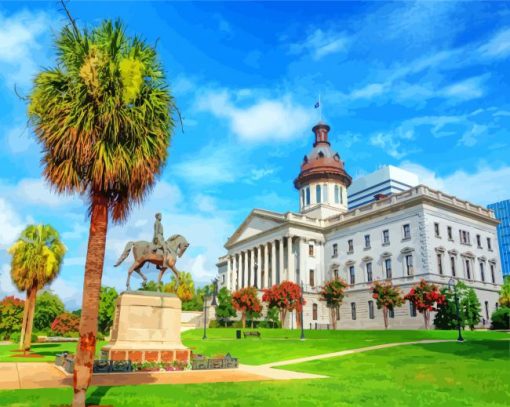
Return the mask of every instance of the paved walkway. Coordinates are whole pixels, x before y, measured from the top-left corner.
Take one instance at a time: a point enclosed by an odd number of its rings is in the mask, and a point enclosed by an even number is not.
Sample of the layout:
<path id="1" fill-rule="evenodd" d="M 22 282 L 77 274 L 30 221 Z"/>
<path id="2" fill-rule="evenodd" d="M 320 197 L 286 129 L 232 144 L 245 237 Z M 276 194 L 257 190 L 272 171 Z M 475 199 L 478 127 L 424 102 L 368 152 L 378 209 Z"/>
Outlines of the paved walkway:
<path id="1" fill-rule="evenodd" d="M 412 342 L 393 343 L 329 353 L 283 361 L 275 362 L 257 366 L 240 364 L 239 369 L 231 369 L 196 371 L 168 372 L 144 372 L 135 375 L 122 373 L 108 374 L 94 374 L 91 385 L 106 386 L 152 384 L 182 384 L 201 383 L 276 380 L 311 379 L 326 378 L 327 376 L 283 370 L 273 368 L 281 366 L 328 358 L 345 356 L 346 355 L 399 346 L 448 342 L 456 342 L 453 340 L 425 340 Z M 72 375 L 67 374 L 58 368 L 53 363 L 45 362 L 12 363 L 0 363 L 0 389 L 21 389 L 67 387 L 72 385 Z"/>

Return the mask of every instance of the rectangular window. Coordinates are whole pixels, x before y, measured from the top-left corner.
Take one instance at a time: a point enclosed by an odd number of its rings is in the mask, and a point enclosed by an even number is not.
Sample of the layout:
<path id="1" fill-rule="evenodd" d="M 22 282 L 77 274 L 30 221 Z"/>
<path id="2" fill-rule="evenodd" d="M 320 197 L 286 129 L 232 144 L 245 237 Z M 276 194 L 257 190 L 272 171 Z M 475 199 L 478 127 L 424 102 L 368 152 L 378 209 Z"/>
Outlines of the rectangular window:
<path id="1" fill-rule="evenodd" d="M 389 230 L 383 230 L 383 244 L 387 245 L 388 244 L 390 243 Z"/>
<path id="2" fill-rule="evenodd" d="M 386 258 L 384 261 L 386 277 L 387 279 L 391 279 L 392 277 L 391 260 L 391 258 Z"/>
<path id="3" fill-rule="evenodd" d="M 323 202 L 328 202 L 328 186 L 327 184 L 323 184 Z"/>
<path id="4" fill-rule="evenodd" d="M 374 305 L 373 301 L 368 301 L 369 315 L 369 319 L 374 319 L 375 317 L 374 309 Z"/>
<path id="5" fill-rule="evenodd" d="M 478 233 L 476 236 L 477 246 L 479 248 L 481 248 L 481 237 Z"/>
<path id="6" fill-rule="evenodd" d="M 338 270 L 336 267 L 333 271 L 333 273 L 334 279 L 338 279 L 339 277 Z"/>
<path id="7" fill-rule="evenodd" d="M 438 252 L 437 257 L 438 272 L 441 276 L 443 273 L 442 256 L 443 255 L 439 253 Z"/>
<path id="8" fill-rule="evenodd" d="M 312 315 L 313 320 L 317 320 L 318 318 L 318 308 L 317 304 L 313 304 L 312 311 L 313 309 L 313 317 Z"/>
<path id="9" fill-rule="evenodd" d="M 495 283 L 495 265 L 492 263 L 491 262 L 490 267 L 492 283 Z"/>
<path id="10" fill-rule="evenodd" d="M 314 276 L 314 270 L 312 269 L 310 269 L 309 274 L 309 283 L 311 287 L 314 287 L 315 283 Z"/>
<path id="11" fill-rule="evenodd" d="M 339 187 L 340 186 L 336 185 L 334 187 L 334 195 L 335 203 L 340 203 L 339 191 Z"/>
<path id="12" fill-rule="evenodd" d="M 415 304 L 413 302 L 409 302 L 410 310 L 410 316 L 412 317 L 416 317 L 417 313 Z"/>
<path id="13" fill-rule="evenodd" d="M 493 251 L 492 250 L 491 238 L 487 238 L 487 247 L 489 251 Z"/>
<path id="14" fill-rule="evenodd" d="M 349 269 L 350 280 L 350 284 L 353 285 L 355 284 L 355 270 L 354 266 L 350 266 Z"/>
<path id="15" fill-rule="evenodd" d="M 452 256 L 450 258 L 451 264 L 451 268 L 452 276 L 455 277 L 456 275 L 455 258 L 456 257 Z"/>
<path id="16" fill-rule="evenodd" d="M 364 236 L 365 242 L 365 249 L 371 248 L 370 247 L 370 235 L 366 235 Z"/>
<path id="17" fill-rule="evenodd" d="M 452 228 L 453 227 L 449 226 L 447 228 L 448 239 L 451 240 L 453 240 L 453 233 Z"/>
<path id="18" fill-rule="evenodd" d="M 352 320 L 356 320 L 356 303 L 352 302 L 351 305 L 351 314 Z"/>
<path id="19" fill-rule="evenodd" d="M 314 256 L 314 246 L 315 245 L 311 244 L 309 246 L 309 256 Z"/>
<path id="20" fill-rule="evenodd" d="M 471 275 L 470 262 L 467 258 L 465 261 L 466 271 L 466 273 L 467 279 L 471 279 Z"/>
<path id="21" fill-rule="evenodd" d="M 490 319 L 489 314 L 489 308 L 488 301 L 485 301 L 485 308 L 486 320 L 488 321 Z"/>
<path id="22" fill-rule="evenodd" d="M 301 192 L 301 206 L 304 207 L 305 205 L 305 189 L 302 189 Z"/>
<path id="23" fill-rule="evenodd" d="M 320 185 L 316 185 L 316 201 L 317 203 L 321 203 L 321 187 Z"/>
<path id="24" fill-rule="evenodd" d="M 405 256 L 405 263 L 407 276 L 410 276 L 414 274 L 413 263 L 413 256 L 410 254 L 409 254 Z"/>
<path id="25" fill-rule="evenodd" d="M 409 224 L 405 224 L 404 226 L 403 224 L 403 238 L 406 239 L 410 239 L 411 237 L 410 225 Z"/>
<path id="26" fill-rule="evenodd" d="M 353 240 L 351 239 L 352 240 L 348 240 L 348 252 L 351 253 L 353 252 Z"/>
<path id="27" fill-rule="evenodd" d="M 373 281 L 372 268 L 372 264 L 373 263 L 369 262 L 367 263 L 366 264 L 367 280 L 368 282 L 372 282 Z"/>
<path id="28" fill-rule="evenodd" d="M 306 205 L 310 205 L 311 198 L 310 195 L 311 195 L 310 192 L 310 187 L 306 187 Z"/>
<path id="29" fill-rule="evenodd" d="M 333 247 L 333 257 L 337 257 L 338 255 L 338 244 L 333 244 L 332 249 Z"/>
<path id="30" fill-rule="evenodd" d="M 480 269 L 481 281 L 484 282 L 485 282 L 485 275 L 484 264 L 485 263 L 481 262 L 478 264 L 480 265 Z"/>
<path id="31" fill-rule="evenodd" d="M 464 230 L 460 230 L 459 232 L 460 236 L 460 240 L 462 244 L 466 244 L 466 245 L 470 244 L 470 236 L 469 232 L 468 232 Z"/>
<path id="32" fill-rule="evenodd" d="M 395 316 L 394 310 L 393 308 L 389 308 L 388 311 L 389 318 L 394 318 Z"/>
<path id="33" fill-rule="evenodd" d="M 336 320 L 339 321 L 340 319 L 340 306 L 337 306 L 336 309 Z"/>
<path id="34" fill-rule="evenodd" d="M 434 223 L 434 227 L 435 235 L 436 237 L 440 237 L 440 234 L 439 223 Z"/>

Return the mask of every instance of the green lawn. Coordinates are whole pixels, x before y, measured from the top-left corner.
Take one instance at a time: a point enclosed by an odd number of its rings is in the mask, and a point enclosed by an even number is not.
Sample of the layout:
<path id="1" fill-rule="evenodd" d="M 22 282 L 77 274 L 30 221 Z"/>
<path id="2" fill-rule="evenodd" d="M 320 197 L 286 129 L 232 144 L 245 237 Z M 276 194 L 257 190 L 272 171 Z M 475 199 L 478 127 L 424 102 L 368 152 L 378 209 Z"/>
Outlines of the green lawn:
<path id="1" fill-rule="evenodd" d="M 469 406 L 486 407 L 507 406 L 510 395 L 510 382 L 508 371 L 510 350 L 508 341 L 471 340 L 462 344 L 452 343 L 417 345 L 378 350 L 336 358 L 288 366 L 287 369 L 329 375 L 327 379 L 274 382 L 228 383 L 186 385 L 152 385 L 90 388 L 88 403 L 119 407 L 140 406 L 295 406 L 425 406 L 444 407 Z M 41 389 L 32 390 L 0 391 L 0 404 L 20 407 L 31 406 L 55 406 L 68 404 L 72 396 L 72 389 Z M 280 349 L 286 348 L 285 342 L 280 342 Z"/>
<path id="2" fill-rule="evenodd" d="M 75 353 L 77 344 L 76 342 L 72 343 L 36 343 L 31 345 L 31 352 L 41 355 L 41 358 L 27 357 L 29 358 L 21 357 L 15 357 L 11 356 L 23 353 L 18 351 L 18 344 L 4 345 L 0 345 L 0 362 L 37 362 L 54 361 L 56 354 L 66 351 L 71 353 Z M 99 355 L 100 348 L 107 343 L 103 341 L 99 341 L 96 349 Z"/>
<path id="3" fill-rule="evenodd" d="M 267 329 L 258 329 L 261 333 L 261 339 L 254 337 L 239 340 L 235 339 L 235 329 L 207 329 L 208 340 L 202 340 L 203 330 L 186 331 L 182 335 L 183 344 L 192 348 L 194 353 L 200 353 L 210 356 L 230 352 L 233 356 L 238 357 L 241 363 L 257 365 L 277 361 L 286 360 L 349 349 L 366 347 L 384 343 L 405 342 L 427 339 L 457 339 L 456 331 L 422 330 L 397 331 L 393 330 L 361 331 L 305 331 L 306 341 L 300 341 L 300 331 L 295 330 Z M 463 334 L 466 339 L 485 339 L 489 340 L 510 339 L 510 335 L 506 333 L 489 331 L 468 331 Z"/>

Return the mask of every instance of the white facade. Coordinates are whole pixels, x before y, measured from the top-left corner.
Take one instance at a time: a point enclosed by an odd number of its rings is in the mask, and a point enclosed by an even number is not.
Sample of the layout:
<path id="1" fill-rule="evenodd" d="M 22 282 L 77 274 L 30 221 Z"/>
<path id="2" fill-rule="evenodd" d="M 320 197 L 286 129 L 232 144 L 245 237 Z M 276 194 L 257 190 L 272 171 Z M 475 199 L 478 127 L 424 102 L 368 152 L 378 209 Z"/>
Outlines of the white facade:
<path id="1" fill-rule="evenodd" d="M 218 262 L 220 284 L 232 290 L 251 285 L 261 290 L 284 280 L 289 280 L 303 284 L 305 296 L 304 319 L 305 327 L 330 323 L 330 312 L 319 299 L 320 286 L 337 273 L 350 284 L 340 310 L 339 328 L 383 328 L 382 312 L 378 310 L 369 290 L 372 280 L 388 279 L 405 293 L 422 278 L 445 286 L 455 271 L 455 278 L 474 288 L 482 306 L 482 313 L 487 327 L 491 314 L 497 306 L 502 275 L 496 233 L 497 222 L 492 211 L 420 185 L 406 191 L 327 218 L 309 216 L 306 212 L 282 214 L 258 209 L 254 209 L 225 245 L 228 252 Z M 392 328 L 423 328 L 423 317 L 418 313 L 415 317 L 407 302 L 403 307 L 396 309 L 389 323 Z M 296 326 L 289 320 L 287 326 Z M 369 308 L 372 300 L 373 313 Z"/>
<path id="2" fill-rule="evenodd" d="M 354 179 L 348 190 L 349 209 L 353 209 L 376 200 L 375 196 L 379 194 L 388 195 L 402 192 L 419 184 L 419 179 L 417 175 L 413 173 L 394 166 L 389 165 L 383 167 L 376 171 L 361 177 Z"/>

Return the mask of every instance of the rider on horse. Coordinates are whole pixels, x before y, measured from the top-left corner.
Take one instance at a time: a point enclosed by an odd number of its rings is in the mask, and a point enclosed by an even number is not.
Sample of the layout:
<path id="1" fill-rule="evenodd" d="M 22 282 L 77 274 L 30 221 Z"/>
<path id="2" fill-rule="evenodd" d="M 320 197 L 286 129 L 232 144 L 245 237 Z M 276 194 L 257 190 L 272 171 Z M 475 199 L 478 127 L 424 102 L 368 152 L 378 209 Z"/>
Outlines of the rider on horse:
<path id="1" fill-rule="evenodd" d="M 168 254 L 168 250 L 165 243 L 163 229 L 161 222 L 162 217 L 161 213 L 156 213 L 155 217 L 156 219 L 154 225 L 153 246 L 152 251 L 157 252 L 158 250 L 162 250 L 164 258 L 163 264 L 165 263 Z M 158 269 L 162 269 L 162 266 L 157 266 Z"/>

